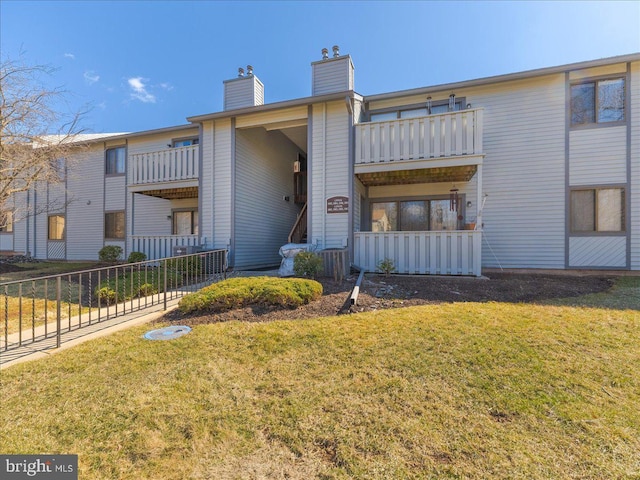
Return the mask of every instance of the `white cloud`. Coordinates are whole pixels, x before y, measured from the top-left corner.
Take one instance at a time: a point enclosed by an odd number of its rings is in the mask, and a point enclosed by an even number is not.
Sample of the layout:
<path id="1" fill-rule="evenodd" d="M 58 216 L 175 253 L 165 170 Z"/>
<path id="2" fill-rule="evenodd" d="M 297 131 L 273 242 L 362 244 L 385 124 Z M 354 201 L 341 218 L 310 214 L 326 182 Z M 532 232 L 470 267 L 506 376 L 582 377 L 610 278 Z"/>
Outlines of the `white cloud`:
<path id="1" fill-rule="evenodd" d="M 83 75 L 86 82 L 90 85 L 94 84 L 100 80 L 100 76 L 95 72 L 91 70 L 92 71 L 85 71 Z"/>
<path id="2" fill-rule="evenodd" d="M 156 103 L 156 97 L 152 94 L 147 91 L 147 86 L 145 84 L 146 79 L 139 77 L 133 77 L 128 79 L 128 83 L 130 87 L 133 91 L 131 93 L 131 98 L 138 100 L 144 103 Z"/>
<path id="3" fill-rule="evenodd" d="M 75 60 L 75 55 L 71 53 L 64 53 L 64 57 L 67 58 L 72 59 L 70 60 Z"/>
<path id="4" fill-rule="evenodd" d="M 167 83 L 160 83 L 159 86 L 165 90 L 169 91 L 173 90 L 174 87 L 171 84 Z"/>

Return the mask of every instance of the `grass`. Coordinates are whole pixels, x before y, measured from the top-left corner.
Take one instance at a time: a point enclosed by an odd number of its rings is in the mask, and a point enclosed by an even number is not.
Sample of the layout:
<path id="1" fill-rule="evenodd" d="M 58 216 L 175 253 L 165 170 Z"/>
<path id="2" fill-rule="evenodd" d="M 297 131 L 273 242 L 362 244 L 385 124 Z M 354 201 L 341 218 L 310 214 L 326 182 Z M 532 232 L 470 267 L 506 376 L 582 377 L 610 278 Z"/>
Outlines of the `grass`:
<path id="1" fill-rule="evenodd" d="M 182 312 L 188 313 L 197 311 L 220 312 L 251 305 L 272 306 L 295 308 L 317 299 L 322 295 L 323 287 L 319 282 L 313 280 L 297 278 L 278 278 L 262 276 L 258 277 L 233 278 L 210 285 L 192 294 L 187 295 L 180 300 L 179 307 Z"/>
<path id="2" fill-rule="evenodd" d="M 322 478 L 326 479 L 481 478 L 567 479 L 572 478 L 640 478 L 640 379 L 636 370 L 640 360 L 640 315 L 637 311 L 561 306 L 462 303 L 425 306 L 311 320 L 252 323 L 233 322 L 196 326 L 190 334 L 169 342 L 150 342 L 140 337 L 150 326 L 138 327 L 90 342 L 41 361 L 18 365 L 3 372 L 0 442 L 4 453 L 78 453 L 81 479 Z"/>

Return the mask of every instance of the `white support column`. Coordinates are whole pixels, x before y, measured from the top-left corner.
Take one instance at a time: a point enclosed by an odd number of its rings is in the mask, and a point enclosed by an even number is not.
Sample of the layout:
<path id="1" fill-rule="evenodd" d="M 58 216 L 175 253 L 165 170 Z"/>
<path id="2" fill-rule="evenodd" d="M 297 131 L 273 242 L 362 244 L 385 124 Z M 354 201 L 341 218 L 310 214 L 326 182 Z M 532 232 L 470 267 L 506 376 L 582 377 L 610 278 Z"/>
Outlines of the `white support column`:
<path id="1" fill-rule="evenodd" d="M 481 276 L 482 254 L 483 216 L 483 180 L 482 163 L 477 166 L 477 206 L 476 229 L 480 232 L 474 240 L 474 268 L 476 276 Z"/>

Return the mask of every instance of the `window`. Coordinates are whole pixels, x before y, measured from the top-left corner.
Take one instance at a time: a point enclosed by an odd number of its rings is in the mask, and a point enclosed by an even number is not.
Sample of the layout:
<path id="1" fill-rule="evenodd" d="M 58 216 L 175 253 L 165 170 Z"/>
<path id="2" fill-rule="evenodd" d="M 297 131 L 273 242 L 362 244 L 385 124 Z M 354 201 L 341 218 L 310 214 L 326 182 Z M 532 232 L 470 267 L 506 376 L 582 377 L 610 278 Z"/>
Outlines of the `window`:
<path id="1" fill-rule="evenodd" d="M 125 161 L 126 151 L 125 147 L 117 147 L 117 148 L 106 149 L 106 169 L 105 171 L 107 175 L 125 174 Z"/>
<path id="2" fill-rule="evenodd" d="M 620 122 L 625 120 L 624 102 L 625 96 L 625 82 L 622 78 L 602 80 L 571 85 L 571 89 L 570 93 L 571 97 L 571 126 L 600 123 Z"/>
<path id="3" fill-rule="evenodd" d="M 172 235 L 198 235 L 198 210 L 189 210 L 187 211 L 173 211 L 172 228 Z"/>
<path id="4" fill-rule="evenodd" d="M 441 101 L 433 102 L 430 107 L 414 105 L 405 107 L 404 109 L 386 109 L 382 111 L 374 112 L 370 113 L 370 121 L 374 122 L 394 120 L 400 118 L 411 118 L 435 114 L 450 112 L 448 99 Z M 462 110 L 465 98 L 455 100 L 453 111 L 457 111 Z"/>
<path id="5" fill-rule="evenodd" d="M 124 211 L 118 211 L 116 212 L 111 212 L 105 213 L 105 238 L 110 239 L 125 239 L 125 216 Z"/>
<path id="6" fill-rule="evenodd" d="M 195 137 L 196 138 L 183 139 L 177 140 L 173 140 L 172 145 L 174 147 L 183 147 L 187 146 L 198 145 L 199 143 L 199 138 Z"/>
<path id="7" fill-rule="evenodd" d="M 621 188 L 597 188 L 595 189 L 576 189 L 571 191 L 570 208 L 571 232 L 625 232 L 625 191 Z"/>
<path id="8" fill-rule="evenodd" d="M 455 230 L 459 229 L 458 212 L 450 210 L 450 203 L 448 199 L 436 199 L 432 200 L 420 200 L 377 202 L 372 203 L 371 232 L 399 231 Z"/>
<path id="9" fill-rule="evenodd" d="M 52 215 L 48 217 L 48 240 L 64 240 L 65 236 L 65 217 L 61 215 Z"/>
<path id="10" fill-rule="evenodd" d="M 13 233 L 13 212 L 9 211 L 0 211 L 0 233 Z"/>

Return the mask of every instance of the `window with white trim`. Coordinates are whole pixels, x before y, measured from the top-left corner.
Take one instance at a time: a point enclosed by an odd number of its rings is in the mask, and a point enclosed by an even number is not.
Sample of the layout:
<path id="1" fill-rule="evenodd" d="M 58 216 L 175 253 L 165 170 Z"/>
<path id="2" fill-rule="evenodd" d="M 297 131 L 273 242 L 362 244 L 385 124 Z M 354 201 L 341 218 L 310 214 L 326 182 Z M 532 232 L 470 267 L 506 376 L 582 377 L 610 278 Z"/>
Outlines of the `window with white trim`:
<path id="1" fill-rule="evenodd" d="M 580 189 L 573 189 L 570 194 L 570 213 L 571 231 L 575 233 L 604 232 L 625 232 L 625 188 L 604 188 Z"/>

